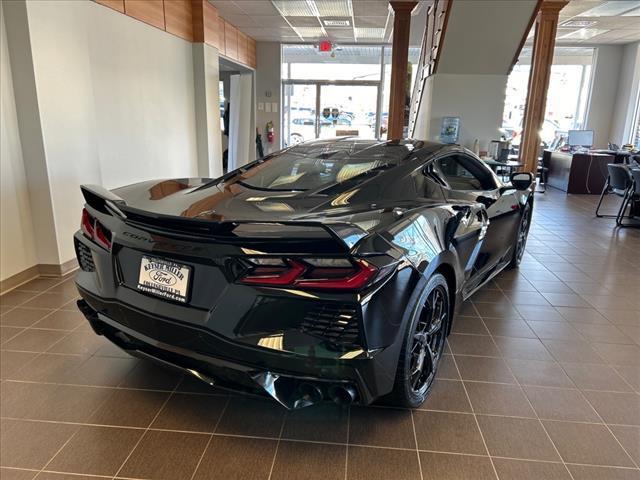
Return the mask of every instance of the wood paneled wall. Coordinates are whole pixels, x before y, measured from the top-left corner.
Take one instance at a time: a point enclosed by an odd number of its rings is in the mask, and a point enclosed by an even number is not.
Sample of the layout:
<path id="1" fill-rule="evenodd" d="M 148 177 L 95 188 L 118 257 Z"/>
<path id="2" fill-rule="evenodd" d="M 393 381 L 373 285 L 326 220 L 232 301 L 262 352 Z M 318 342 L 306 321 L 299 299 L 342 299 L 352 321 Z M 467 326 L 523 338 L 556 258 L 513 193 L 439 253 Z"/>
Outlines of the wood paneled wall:
<path id="1" fill-rule="evenodd" d="M 98 3 L 102 5 L 106 6 L 122 13 L 124 13 L 124 0 L 95 0 L 97 4 Z"/>
<path id="2" fill-rule="evenodd" d="M 97 3 L 108 7 L 191 42 L 201 42 L 206 43 L 218 49 L 220 54 L 255 69 L 257 62 L 255 40 L 242 32 L 219 16 L 217 9 L 207 0 L 93 0 Z"/>

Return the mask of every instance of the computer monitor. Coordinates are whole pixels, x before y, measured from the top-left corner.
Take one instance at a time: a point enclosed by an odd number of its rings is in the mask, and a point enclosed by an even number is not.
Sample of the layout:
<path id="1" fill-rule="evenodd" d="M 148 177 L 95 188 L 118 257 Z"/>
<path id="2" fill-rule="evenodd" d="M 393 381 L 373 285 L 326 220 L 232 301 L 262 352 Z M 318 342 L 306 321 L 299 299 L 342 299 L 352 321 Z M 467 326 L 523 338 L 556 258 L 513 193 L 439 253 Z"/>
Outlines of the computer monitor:
<path id="1" fill-rule="evenodd" d="M 568 139 L 567 143 L 572 147 L 589 147 L 593 146 L 594 133 L 593 130 L 568 130 Z"/>

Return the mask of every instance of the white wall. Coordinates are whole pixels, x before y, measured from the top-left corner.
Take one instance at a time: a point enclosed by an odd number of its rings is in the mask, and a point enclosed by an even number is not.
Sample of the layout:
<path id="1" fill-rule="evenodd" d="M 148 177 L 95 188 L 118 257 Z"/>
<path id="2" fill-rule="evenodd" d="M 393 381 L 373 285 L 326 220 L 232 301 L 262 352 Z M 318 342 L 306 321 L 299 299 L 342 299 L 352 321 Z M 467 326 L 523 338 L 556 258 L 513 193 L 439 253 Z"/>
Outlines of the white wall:
<path id="1" fill-rule="evenodd" d="M 82 201 L 79 184 L 98 183 L 110 188 L 154 178 L 196 176 L 198 168 L 192 43 L 186 41 L 90 1 L 29 1 L 26 8 L 28 23 L 20 17 L 20 1 L 12 2 L 12 27 L 17 37 L 24 30 L 31 45 L 31 68 L 37 92 L 37 116 L 40 120 L 43 151 L 42 159 L 32 154 L 25 160 L 26 165 L 37 164 L 46 173 L 55 228 L 55 255 L 40 253 L 50 245 L 38 246 L 38 263 L 63 263 L 75 257 L 71 238 L 78 225 Z M 24 42 L 9 37 L 9 49 L 24 61 Z M 38 136 L 32 131 L 22 136 L 23 149 Z M 35 96 L 35 92 L 24 92 L 23 102 L 18 102 L 19 110 Z M 43 194 L 37 204 L 46 207 L 47 198 Z M 14 82 L 17 91 L 26 89 L 22 82 Z"/>
<path id="2" fill-rule="evenodd" d="M 522 38 L 527 34 L 526 29 L 537 4 L 536 0 L 519 0 L 515 1 L 495 0 L 484 0 L 462 1 L 455 0 L 452 4 L 447 25 L 446 36 L 439 52 L 438 72 L 450 74 L 507 74 Z"/>
<path id="3" fill-rule="evenodd" d="M 594 130 L 594 147 L 599 148 L 606 148 L 608 143 L 611 139 L 610 135 L 615 106 L 622 60 L 623 47 L 619 45 L 604 45 L 597 47 L 592 74 L 589 105 L 586 117 L 586 129 Z"/>
<path id="4" fill-rule="evenodd" d="M 630 142 L 631 138 L 634 116 L 638 94 L 640 87 L 640 41 L 623 46 L 622 61 L 617 90 L 616 99 L 613 112 L 610 135 L 611 141 L 621 146 Z"/>
<path id="5" fill-rule="evenodd" d="M 507 75 L 470 75 L 436 74 L 428 77 L 425 87 L 421 104 L 419 108 L 414 137 L 419 139 L 439 141 L 442 118 L 447 116 L 460 117 L 460 134 L 459 143 L 468 148 L 472 148 L 476 138 L 479 139 L 480 149 L 487 150 L 489 141 L 500 138 L 500 133 L 498 129 L 501 125 L 504 106 L 507 79 Z"/>
<path id="6" fill-rule="evenodd" d="M 28 189 L 23 161 L 22 149 L 20 143 L 19 131 L 8 50 L 4 16 L 3 3 L 0 3 L 0 115 L 0 254 L 0 280 L 4 280 L 37 264 L 37 259 Z"/>
<path id="7" fill-rule="evenodd" d="M 89 55 L 95 102 L 95 111 L 102 182 L 108 188 L 153 178 L 188 176 L 197 174 L 197 150 L 196 146 L 193 53 L 191 43 L 92 2 L 86 2 L 89 10 Z M 75 9 L 78 2 L 70 1 L 68 8 Z M 59 9 L 60 5 L 51 5 Z"/>
<path id="8" fill-rule="evenodd" d="M 223 175 L 222 149 L 223 139 L 220 125 L 219 102 L 219 61 L 218 50 L 204 43 L 193 44 L 193 64 L 195 96 L 196 131 L 198 155 L 198 176 L 215 178 Z"/>
<path id="9" fill-rule="evenodd" d="M 262 137 L 265 154 L 279 150 L 281 147 L 282 136 L 281 135 L 281 120 L 282 116 L 281 109 L 281 49 L 279 43 L 271 42 L 257 42 L 257 55 L 258 63 L 256 71 L 256 101 L 260 103 L 275 103 L 278 107 L 278 112 L 269 112 L 256 110 L 256 125 Z M 270 145 L 267 141 L 265 128 L 268 121 L 272 121 L 274 125 L 274 141 Z"/>

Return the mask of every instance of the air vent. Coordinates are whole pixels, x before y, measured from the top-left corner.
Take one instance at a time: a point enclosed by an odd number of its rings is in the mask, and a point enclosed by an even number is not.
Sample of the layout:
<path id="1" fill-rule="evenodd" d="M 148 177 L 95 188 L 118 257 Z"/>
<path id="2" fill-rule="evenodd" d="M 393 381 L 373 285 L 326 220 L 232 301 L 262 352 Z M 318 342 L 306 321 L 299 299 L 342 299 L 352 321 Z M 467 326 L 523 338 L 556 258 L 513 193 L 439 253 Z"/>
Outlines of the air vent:
<path id="1" fill-rule="evenodd" d="M 349 304 L 321 304 L 308 312 L 300 326 L 301 331 L 315 337 L 324 339 L 331 346 L 339 351 L 345 351 L 350 349 L 359 348 L 361 345 L 359 329 L 359 321 L 360 317 L 357 308 Z"/>
<path id="2" fill-rule="evenodd" d="M 74 239 L 76 253 L 79 265 L 82 271 L 91 272 L 95 271 L 95 265 L 93 259 L 91 250 L 85 245 L 77 239 Z"/>
<path id="3" fill-rule="evenodd" d="M 325 27 L 349 27 L 350 25 L 350 21 L 346 19 L 323 19 L 322 21 Z"/>

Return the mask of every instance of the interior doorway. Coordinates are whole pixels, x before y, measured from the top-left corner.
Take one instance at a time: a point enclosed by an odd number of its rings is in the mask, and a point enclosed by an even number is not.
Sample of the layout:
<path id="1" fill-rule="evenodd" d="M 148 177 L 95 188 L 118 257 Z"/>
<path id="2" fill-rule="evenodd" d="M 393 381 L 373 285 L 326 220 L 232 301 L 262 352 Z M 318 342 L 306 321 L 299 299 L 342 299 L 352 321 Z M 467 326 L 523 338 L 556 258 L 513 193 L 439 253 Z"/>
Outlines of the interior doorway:
<path id="1" fill-rule="evenodd" d="M 255 74 L 253 70 L 225 58 L 220 57 L 219 62 L 220 69 L 219 74 L 220 81 L 219 90 L 219 105 L 221 126 L 223 169 L 225 173 L 255 160 L 256 156 L 255 145 L 255 96 L 254 92 Z"/>

